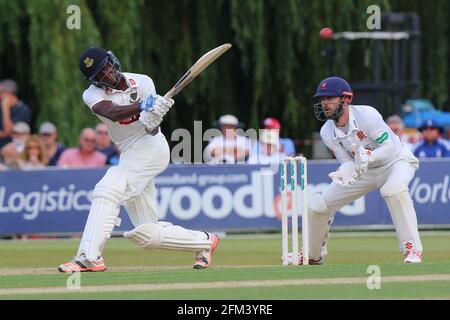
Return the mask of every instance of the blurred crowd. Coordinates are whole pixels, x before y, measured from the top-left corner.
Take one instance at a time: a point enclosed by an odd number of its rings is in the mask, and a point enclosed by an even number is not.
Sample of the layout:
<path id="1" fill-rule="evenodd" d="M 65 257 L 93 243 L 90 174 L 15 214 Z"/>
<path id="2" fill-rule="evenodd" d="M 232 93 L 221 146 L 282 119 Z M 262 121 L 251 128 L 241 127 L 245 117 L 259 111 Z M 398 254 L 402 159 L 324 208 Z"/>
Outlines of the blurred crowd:
<path id="1" fill-rule="evenodd" d="M 40 125 L 37 132 L 33 133 L 30 126 L 32 115 L 31 108 L 18 97 L 18 87 L 15 81 L 7 79 L 0 82 L 0 101 L 1 105 L 0 122 L 0 170 L 32 170 L 52 167 L 67 168 L 100 167 L 117 164 L 119 159 L 119 151 L 111 141 L 106 126 L 101 122 L 94 128 L 84 128 L 80 134 L 77 147 L 68 148 L 58 140 L 58 131 L 56 125 L 51 122 L 45 122 Z"/>
<path id="2" fill-rule="evenodd" d="M 0 101 L 1 105 L 0 120 L 0 170 L 31 170 L 52 167 L 67 168 L 100 167 L 118 164 L 120 153 L 118 149 L 112 142 L 105 124 L 100 123 L 94 128 L 84 128 L 80 133 L 77 147 L 69 148 L 58 141 L 58 131 L 56 125 L 50 122 L 41 123 L 36 133 L 32 132 L 30 125 L 32 117 L 32 110 L 26 103 L 20 100 L 18 93 L 18 87 L 15 81 L 9 79 L 0 81 Z M 279 163 L 282 158 L 300 155 L 297 150 L 293 139 L 281 136 L 282 125 L 280 121 L 273 117 L 266 118 L 255 132 L 255 136 L 244 135 L 244 125 L 233 115 L 228 114 L 220 117 L 216 125 L 221 134 L 210 139 L 203 153 L 205 162 L 212 164 L 232 164 L 239 163 L 262 164 L 270 164 Z M 444 129 L 431 119 L 426 120 L 418 129 L 405 129 L 402 118 L 394 114 L 385 120 L 393 132 L 399 136 L 403 144 L 408 146 L 417 157 L 450 157 L 450 141 L 444 138 Z"/>
<path id="3" fill-rule="evenodd" d="M 434 119 L 426 119 L 417 130 L 413 130 L 409 133 L 406 132 L 403 121 L 398 115 L 393 115 L 386 119 L 386 122 L 394 133 L 398 135 L 403 144 L 409 147 L 416 157 L 421 158 L 437 158 L 450 157 L 450 141 L 444 138 L 445 133 L 444 131 L 444 127 L 440 126 Z"/>

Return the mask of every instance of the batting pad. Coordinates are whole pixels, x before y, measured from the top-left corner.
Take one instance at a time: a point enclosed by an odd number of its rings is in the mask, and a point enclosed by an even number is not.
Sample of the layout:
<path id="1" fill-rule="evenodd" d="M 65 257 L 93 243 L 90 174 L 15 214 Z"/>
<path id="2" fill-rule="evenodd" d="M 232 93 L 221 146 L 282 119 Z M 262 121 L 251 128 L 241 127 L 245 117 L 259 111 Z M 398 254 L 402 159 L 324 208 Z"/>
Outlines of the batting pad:
<path id="1" fill-rule="evenodd" d="M 309 230 L 309 253 L 310 259 L 319 260 L 327 255 L 327 244 L 329 237 L 329 231 L 333 220 L 330 216 L 322 214 L 311 212 L 309 219 L 310 223 Z"/>
<path id="2" fill-rule="evenodd" d="M 411 197 L 410 198 L 409 192 L 405 191 L 392 196 L 386 197 L 385 196 L 385 200 L 390 212 L 392 220 L 394 224 L 396 231 L 398 237 L 401 243 L 408 242 L 412 240 L 414 244 L 417 251 L 422 252 L 423 249 L 418 230 L 417 219 L 416 214 Z"/>
<path id="3" fill-rule="evenodd" d="M 129 232 L 124 232 L 124 237 L 128 239 L 140 247 L 146 249 L 160 249 L 186 251 L 191 251 L 196 252 L 200 250 L 206 250 L 210 248 L 212 244 L 212 240 L 208 239 L 206 233 L 198 231 L 191 230 L 165 223 L 148 223 L 139 226 Z"/>
<path id="4" fill-rule="evenodd" d="M 120 225 L 120 220 L 118 217 L 120 210 L 120 203 L 125 191 L 127 183 L 125 172 L 117 167 L 111 167 L 100 181 L 96 185 L 93 192 L 93 198 L 88 218 L 83 234 L 77 256 L 84 253 L 87 260 L 96 260 L 100 255 L 106 241 L 116 225 Z"/>
<path id="5" fill-rule="evenodd" d="M 101 250 L 114 228 L 120 221 L 118 217 L 120 209 L 119 205 L 105 198 L 97 198 L 92 201 L 90 213 L 84 230 L 77 256 L 84 252 L 87 260 L 94 261 L 101 255 Z"/>

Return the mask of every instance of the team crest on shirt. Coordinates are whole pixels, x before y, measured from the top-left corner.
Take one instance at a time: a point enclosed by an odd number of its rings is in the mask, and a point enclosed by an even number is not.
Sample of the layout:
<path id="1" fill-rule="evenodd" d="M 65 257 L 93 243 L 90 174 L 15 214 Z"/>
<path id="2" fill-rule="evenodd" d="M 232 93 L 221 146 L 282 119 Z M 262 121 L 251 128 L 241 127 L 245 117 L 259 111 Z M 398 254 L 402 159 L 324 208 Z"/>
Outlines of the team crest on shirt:
<path id="1" fill-rule="evenodd" d="M 363 131 L 358 131 L 357 134 L 357 136 L 359 139 L 361 141 L 367 138 L 367 137 Z"/>
<path id="2" fill-rule="evenodd" d="M 132 92 L 130 95 L 130 102 L 132 103 L 136 102 L 138 97 L 137 92 Z"/>

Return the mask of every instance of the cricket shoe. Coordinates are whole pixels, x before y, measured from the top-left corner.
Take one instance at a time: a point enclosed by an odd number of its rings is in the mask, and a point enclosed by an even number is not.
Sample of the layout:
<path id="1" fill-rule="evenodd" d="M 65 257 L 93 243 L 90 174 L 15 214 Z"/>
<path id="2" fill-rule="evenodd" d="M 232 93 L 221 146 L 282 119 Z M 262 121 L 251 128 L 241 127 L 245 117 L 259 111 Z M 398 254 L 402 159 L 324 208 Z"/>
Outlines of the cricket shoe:
<path id="1" fill-rule="evenodd" d="M 324 258 L 322 257 L 318 260 L 316 260 L 309 258 L 309 265 L 322 265 L 324 261 Z M 303 252 L 300 252 L 299 255 L 299 265 L 303 265 L 303 259 L 304 261 Z"/>
<path id="2" fill-rule="evenodd" d="M 218 244 L 219 240 L 218 234 L 214 234 L 208 233 L 207 232 L 209 239 L 212 239 L 212 243 L 210 249 L 206 250 L 203 250 L 196 253 L 196 261 L 193 267 L 195 269 L 205 269 L 212 265 L 212 255 Z"/>
<path id="3" fill-rule="evenodd" d="M 85 258 L 84 254 L 76 257 L 71 261 L 67 263 L 63 264 L 58 267 L 58 271 L 66 273 L 81 272 L 99 272 L 107 270 L 103 258 L 100 256 L 96 261 L 90 261 Z"/>
<path id="4" fill-rule="evenodd" d="M 404 263 L 421 263 L 422 261 L 422 254 L 419 252 L 415 250 L 410 250 L 412 251 L 408 251 L 405 255 Z"/>

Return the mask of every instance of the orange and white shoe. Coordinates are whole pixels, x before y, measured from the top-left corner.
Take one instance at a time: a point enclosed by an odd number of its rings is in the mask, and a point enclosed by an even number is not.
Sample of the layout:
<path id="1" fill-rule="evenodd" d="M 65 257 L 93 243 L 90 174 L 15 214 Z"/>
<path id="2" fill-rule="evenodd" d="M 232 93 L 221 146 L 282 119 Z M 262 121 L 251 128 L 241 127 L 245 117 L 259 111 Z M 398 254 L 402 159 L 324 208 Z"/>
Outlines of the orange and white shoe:
<path id="1" fill-rule="evenodd" d="M 196 261 L 193 267 L 195 269 L 205 269 L 212 265 L 212 255 L 218 244 L 219 240 L 219 238 L 217 234 L 215 234 L 207 233 L 212 240 L 212 244 L 209 250 L 203 250 L 196 253 Z"/>
<path id="2" fill-rule="evenodd" d="M 79 257 L 75 257 L 72 261 L 63 264 L 58 267 L 58 271 L 65 273 L 82 272 L 101 272 L 107 270 L 104 261 L 102 257 L 94 261 L 90 261 L 86 259 L 84 255 L 80 255 Z"/>

